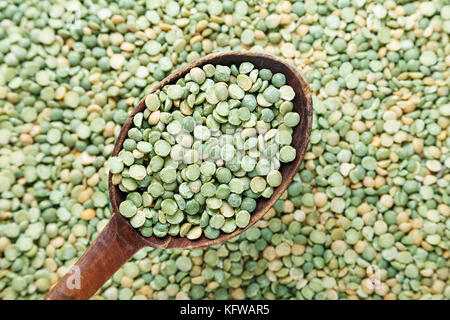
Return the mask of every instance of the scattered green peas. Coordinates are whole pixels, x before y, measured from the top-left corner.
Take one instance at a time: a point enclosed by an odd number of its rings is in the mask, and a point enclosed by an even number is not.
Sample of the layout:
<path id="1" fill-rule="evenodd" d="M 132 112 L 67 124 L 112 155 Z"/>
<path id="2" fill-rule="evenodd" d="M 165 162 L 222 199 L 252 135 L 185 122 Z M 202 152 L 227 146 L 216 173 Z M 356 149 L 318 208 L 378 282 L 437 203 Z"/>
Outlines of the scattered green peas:
<path id="1" fill-rule="evenodd" d="M 104 228 L 112 214 L 108 199 L 108 172 L 127 196 L 119 211 L 131 216 L 129 221 L 144 237 L 169 235 L 194 238 L 201 232 L 208 240 L 241 227 L 255 209 L 258 197 L 269 195 L 277 185 L 281 149 L 292 144 L 292 126 L 298 122 L 292 113 L 298 87 L 285 85 L 288 79 L 269 67 L 250 64 L 198 67 L 160 92 L 144 96 L 158 82 L 179 67 L 213 52 L 235 50 L 264 51 L 277 55 L 302 71 L 311 88 L 314 112 L 310 142 L 303 164 L 288 189 L 258 223 L 229 241 L 206 249 L 185 250 L 142 248 L 106 282 L 93 299 L 373 299 L 446 300 L 450 299 L 448 254 L 449 232 L 449 144 L 448 37 L 450 30 L 450 6 L 444 1 L 381 1 L 365 0 L 256 2 L 236 0 L 176 1 L 104 1 L 61 4 L 26 0 L 19 3 L 7 0 L 0 11 L 0 232 L 0 299 L 41 299 L 86 250 Z M 145 110 L 133 117 L 133 125 L 118 157 L 111 157 L 118 133 L 136 104 L 145 96 Z M 257 130 L 243 131 L 241 139 L 221 140 L 214 134 L 236 128 Z M 237 161 L 218 163 L 224 144 L 233 145 Z M 253 193 L 250 182 L 257 176 L 267 180 L 262 194 Z M 163 200 L 174 200 L 177 210 L 171 215 L 162 211 Z M 267 142 L 263 160 L 251 155 Z M 175 205 L 164 201 L 164 210 L 172 214 Z M 200 175 L 196 180 L 197 168 L 186 170 L 189 165 L 199 165 Z M 206 205 L 206 198 L 215 198 L 212 203 L 213 210 Z"/>

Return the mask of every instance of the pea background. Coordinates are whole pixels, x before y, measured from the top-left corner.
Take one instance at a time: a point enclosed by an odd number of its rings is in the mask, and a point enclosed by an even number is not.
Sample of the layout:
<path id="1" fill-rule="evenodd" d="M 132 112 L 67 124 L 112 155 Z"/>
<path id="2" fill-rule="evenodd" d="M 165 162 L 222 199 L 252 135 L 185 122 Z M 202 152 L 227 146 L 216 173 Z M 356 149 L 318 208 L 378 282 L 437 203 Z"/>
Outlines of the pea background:
<path id="1" fill-rule="evenodd" d="M 211 248 L 190 251 L 143 249 L 119 270 L 92 299 L 450 299 L 449 272 L 450 216 L 449 197 L 449 126 L 450 6 L 444 0 L 426 1 L 317 0 L 297 1 L 139 1 L 67 1 L 64 6 L 48 1 L 0 1 L 0 299 L 40 299 L 82 254 L 106 224 L 111 214 L 107 190 L 107 160 L 112 152 L 116 135 L 134 106 L 153 85 L 179 66 L 212 52 L 231 50 L 263 51 L 282 57 L 301 69 L 314 92 L 314 120 L 309 149 L 299 173 L 284 195 L 259 223 L 237 239 Z"/>

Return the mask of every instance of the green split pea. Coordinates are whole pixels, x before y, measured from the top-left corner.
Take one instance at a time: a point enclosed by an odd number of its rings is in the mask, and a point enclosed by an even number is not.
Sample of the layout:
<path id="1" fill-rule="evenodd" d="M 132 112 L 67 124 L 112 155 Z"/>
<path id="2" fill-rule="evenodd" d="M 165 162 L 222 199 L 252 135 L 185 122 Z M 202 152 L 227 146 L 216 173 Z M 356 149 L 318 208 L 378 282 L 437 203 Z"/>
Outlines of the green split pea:
<path id="1" fill-rule="evenodd" d="M 252 63 L 244 62 L 238 66 L 208 65 L 193 68 L 182 78 L 145 97 L 145 110 L 136 114 L 133 119 L 134 127 L 130 129 L 118 155 L 108 160 L 109 169 L 113 176 L 113 181 L 127 196 L 118 209 L 145 238 L 154 235 L 158 237 L 172 236 L 185 237 L 194 241 L 204 235 L 208 239 L 216 239 L 222 233 L 230 233 L 239 228 L 247 228 L 258 197 L 269 198 L 282 181 L 280 166 L 296 159 L 296 150 L 291 146 L 293 129 L 300 121 L 300 115 L 293 111 L 294 90 L 286 82 L 285 75 L 266 69 L 257 70 Z"/>

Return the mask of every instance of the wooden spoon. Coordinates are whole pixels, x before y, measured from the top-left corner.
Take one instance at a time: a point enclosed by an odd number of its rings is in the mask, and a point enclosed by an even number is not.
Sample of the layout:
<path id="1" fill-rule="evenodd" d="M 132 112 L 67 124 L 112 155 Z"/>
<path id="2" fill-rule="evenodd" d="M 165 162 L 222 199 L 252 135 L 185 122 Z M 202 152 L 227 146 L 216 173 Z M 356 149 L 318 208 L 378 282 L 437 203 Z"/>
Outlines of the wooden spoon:
<path id="1" fill-rule="evenodd" d="M 196 240 L 190 240 L 186 238 L 168 236 L 164 238 L 150 237 L 145 239 L 119 212 L 119 205 L 127 197 L 117 186 L 112 184 L 112 173 L 109 174 L 109 190 L 112 207 L 112 216 L 109 222 L 91 246 L 71 269 L 54 287 L 45 297 L 45 299 L 88 299 L 133 255 L 140 249 L 146 246 L 164 249 L 177 248 L 191 249 L 211 246 L 235 237 L 253 225 L 268 211 L 287 188 L 298 171 L 307 147 L 312 123 L 312 102 L 310 88 L 300 73 L 296 68 L 280 59 L 268 54 L 248 52 L 228 52 L 209 55 L 199 59 L 177 70 L 161 81 L 149 94 L 154 92 L 184 76 L 194 67 L 201 67 L 206 64 L 237 65 L 246 61 L 253 63 L 257 69 L 268 68 L 274 73 L 280 72 L 286 76 L 286 82 L 295 90 L 294 110 L 300 114 L 300 123 L 294 128 L 292 145 L 296 150 L 296 158 L 292 163 L 282 164 L 280 169 L 283 179 L 281 185 L 276 188 L 269 199 L 263 198 L 258 199 L 256 209 L 251 215 L 250 224 L 245 228 L 238 228 L 230 234 L 221 233 L 217 239 L 211 240 L 203 236 Z M 145 96 L 132 112 L 122 128 L 115 145 L 113 156 L 118 154 L 127 135 L 128 130 L 133 127 L 133 119 L 134 115 L 145 110 Z"/>

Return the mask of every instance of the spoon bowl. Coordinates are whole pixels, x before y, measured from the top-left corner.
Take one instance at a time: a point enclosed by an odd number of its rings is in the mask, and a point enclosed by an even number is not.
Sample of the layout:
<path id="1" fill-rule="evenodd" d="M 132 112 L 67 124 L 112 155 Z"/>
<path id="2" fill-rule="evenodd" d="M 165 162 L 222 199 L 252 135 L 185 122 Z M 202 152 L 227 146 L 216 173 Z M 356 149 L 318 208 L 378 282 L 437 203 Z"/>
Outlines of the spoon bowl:
<path id="1" fill-rule="evenodd" d="M 112 215 L 111 219 L 92 245 L 65 276 L 56 285 L 47 295 L 44 299 L 88 299 L 109 279 L 118 268 L 140 249 L 146 246 L 163 249 L 178 248 L 188 249 L 203 248 L 217 244 L 237 236 L 255 224 L 274 204 L 287 188 L 298 171 L 306 151 L 312 124 L 312 101 L 310 88 L 300 72 L 296 68 L 282 60 L 269 54 L 249 52 L 228 52 L 208 55 L 182 67 L 171 74 L 154 87 L 139 103 L 131 113 L 124 124 L 116 142 L 112 156 L 117 156 L 121 149 L 128 132 L 134 126 L 133 118 L 136 114 L 145 110 L 145 97 L 184 76 L 194 67 L 201 67 L 207 64 L 238 65 L 243 62 L 250 62 L 258 69 L 268 68 L 274 73 L 283 73 L 286 78 L 286 83 L 294 89 L 295 95 L 293 102 L 293 108 L 300 116 L 300 122 L 293 130 L 292 147 L 296 148 L 296 157 L 293 162 L 282 164 L 280 170 L 282 177 L 282 183 L 274 191 L 270 198 L 257 198 L 257 205 L 251 216 L 248 226 L 244 228 L 238 228 L 233 232 L 228 234 L 221 232 L 217 239 L 209 239 L 202 235 L 199 239 L 191 240 L 186 238 L 167 236 L 161 239 L 155 236 L 145 237 L 132 227 L 129 221 L 119 213 L 119 204 L 126 199 L 126 194 L 112 183 L 112 173 L 109 174 L 109 191 L 112 208 Z"/>
<path id="2" fill-rule="evenodd" d="M 270 198 L 259 198 L 255 209 L 251 214 L 251 220 L 246 228 L 238 228 L 233 232 L 228 234 L 221 232 L 218 238 L 211 240 L 202 235 L 199 239 L 191 240 L 184 237 L 174 237 L 169 235 L 163 238 L 153 236 L 147 238 L 140 235 L 141 240 L 148 246 L 165 249 L 176 248 L 192 249 L 206 247 L 228 240 L 240 234 L 256 223 L 273 205 L 286 189 L 299 169 L 308 143 L 312 120 L 312 105 L 309 87 L 298 70 L 285 62 L 271 55 L 258 53 L 244 52 L 229 52 L 210 55 L 202 58 L 177 70 L 163 80 L 147 94 L 153 93 L 168 84 L 174 83 L 178 79 L 183 77 L 194 67 L 201 67 L 206 64 L 237 65 L 245 61 L 253 63 L 257 69 L 268 68 L 274 73 L 280 72 L 286 76 L 286 83 L 294 89 L 295 95 L 293 102 L 295 111 L 300 114 L 300 122 L 293 130 L 292 146 L 296 149 L 296 159 L 292 162 L 281 165 L 280 172 L 283 178 L 282 184 L 276 188 Z M 116 143 L 112 156 L 117 156 L 121 149 L 128 132 L 134 126 L 133 121 L 134 115 L 145 110 L 145 96 L 132 112 L 123 126 Z M 109 190 L 113 213 L 118 213 L 120 203 L 125 200 L 127 194 L 119 190 L 118 186 L 112 184 L 112 174 L 109 173 Z"/>

